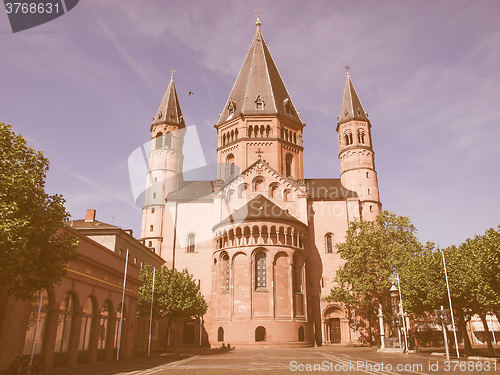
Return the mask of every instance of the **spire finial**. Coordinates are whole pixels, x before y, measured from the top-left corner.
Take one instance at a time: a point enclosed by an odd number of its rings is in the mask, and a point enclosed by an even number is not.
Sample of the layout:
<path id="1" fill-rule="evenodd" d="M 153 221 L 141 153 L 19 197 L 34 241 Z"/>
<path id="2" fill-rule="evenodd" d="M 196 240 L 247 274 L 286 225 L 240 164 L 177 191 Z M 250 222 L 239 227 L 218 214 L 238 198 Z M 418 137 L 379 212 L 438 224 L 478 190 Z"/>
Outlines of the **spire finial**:
<path id="1" fill-rule="evenodd" d="M 171 79 L 173 79 L 174 75 L 174 74 L 176 71 L 172 68 L 170 72 L 171 74 Z"/>
<path id="2" fill-rule="evenodd" d="M 255 11 L 257 14 L 256 26 L 260 27 L 261 23 L 260 18 L 260 13 L 263 11 L 259 8 L 258 7 Z"/>
<path id="3" fill-rule="evenodd" d="M 348 77 L 349 75 L 349 69 L 350 69 L 352 68 L 348 65 L 346 65 L 345 68 L 347 72 Z"/>

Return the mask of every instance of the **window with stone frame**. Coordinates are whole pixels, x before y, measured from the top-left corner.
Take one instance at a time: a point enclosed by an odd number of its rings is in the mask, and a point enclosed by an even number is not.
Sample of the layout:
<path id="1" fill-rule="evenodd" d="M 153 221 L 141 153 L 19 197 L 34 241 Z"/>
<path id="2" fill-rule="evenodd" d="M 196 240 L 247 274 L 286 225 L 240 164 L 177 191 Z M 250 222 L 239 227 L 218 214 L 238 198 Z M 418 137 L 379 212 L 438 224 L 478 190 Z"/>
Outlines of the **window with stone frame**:
<path id="1" fill-rule="evenodd" d="M 293 269 L 293 289 L 294 293 L 303 293 L 303 271 L 304 263 L 303 259 L 295 254 L 294 253 L 292 269 Z"/>
<path id="2" fill-rule="evenodd" d="M 266 262 L 266 254 L 261 251 L 255 254 L 255 289 L 267 288 Z"/>
<path id="3" fill-rule="evenodd" d="M 363 144 L 365 143 L 365 134 L 364 130 L 360 129 L 358 129 L 358 143 Z"/>
<path id="4" fill-rule="evenodd" d="M 193 253 L 195 252 L 195 244 L 196 238 L 194 233 L 190 233 L 187 238 L 187 245 L 186 252 Z"/>
<path id="5" fill-rule="evenodd" d="M 230 280 L 230 268 L 229 255 L 225 252 L 221 257 L 221 263 L 220 261 L 221 267 L 220 271 L 221 273 L 221 292 L 226 294 L 229 290 Z"/>
<path id="6" fill-rule="evenodd" d="M 325 236 L 325 243 L 326 253 L 333 253 L 333 234 L 331 233 L 327 233 Z"/>
<path id="7" fill-rule="evenodd" d="M 344 134 L 345 142 L 347 146 L 353 144 L 353 136 L 351 131 L 349 131 Z"/>
<path id="8" fill-rule="evenodd" d="M 167 149 L 171 149 L 172 145 L 172 133 L 166 133 L 163 137 L 163 148 Z"/>
<path id="9" fill-rule="evenodd" d="M 161 149 L 163 144 L 163 134 L 160 132 L 156 135 L 155 140 L 155 149 Z"/>

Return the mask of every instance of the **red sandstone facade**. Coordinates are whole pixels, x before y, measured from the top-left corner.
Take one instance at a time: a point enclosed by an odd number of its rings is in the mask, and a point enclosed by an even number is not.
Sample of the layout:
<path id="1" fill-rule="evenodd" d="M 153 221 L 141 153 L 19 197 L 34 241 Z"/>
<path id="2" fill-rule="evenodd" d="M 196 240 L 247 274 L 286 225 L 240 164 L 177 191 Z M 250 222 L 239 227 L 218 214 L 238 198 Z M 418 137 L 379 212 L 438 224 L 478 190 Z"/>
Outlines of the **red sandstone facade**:
<path id="1" fill-rule="evenodd" d="M 284 84 L 263 38 L 258 20 L 256 34 L 224 108 L 215 127 L 218 137 L 217 159 L 218 165 L 217 179 L 213 181 L 185 181 L 183 175 L 183 150 L 186 128 L 172 78 L 150 129 L 152 141 L 142 226 L 142 238 L 145 244 L 166 260 L 168 266 L 189 270 L 200 283 L 200 287 L 209 305 L 209 310 L 203 320 L 203 342 L 218 346 L 225 342 L 237 346 L 305 346 L 324 343 L 347 343 L 356 341 L 357 334 L 342 307 L 322 301 L 333 285 L 333 278 L 342 261 L 336 251 L 336 243 L 343 241 L 349 221 L 358 219 L 373 220 L 381 209 L 371 136 L 371 125 L 348 74 L 337 126 L 341 178 L 304 179 L 302 134 L 305 126 Z M 187 322 L 179 331 L 190 330 Z M 195 343 L 184 339 L 185 344 Z"/>
<path id="2" fill-rule="evenodd" d="M 15 358 L 13 352 L 29 357 L 35 340 L 35 359 L 39 360 L 44 370 L 49 370 L 60 367 L 69 367 L 115 359 L 118 346 L 118 340 L 126 251 L 129 250 L 129 259 L 125 292 L 120 353 L 120 358 L 127 357 L 134 353 L 147 351 L 149 322 L 148 318 L 136 318 L 137 290 L 141 283 L 138 278 L 140 269 L 143 264 L 150 264 L 159 267 L 164 263 L 163 259 L 153 253 L 141 243 L 132 237 L 132 232 L 95 220 L 95 210 L 88 210 L 86 220 L 71 221 L 62 229 L 78 239 L 79 244 L 77 253 L 78 258 L 67 265 L 66 274 L 59 283 L 43 293 L 42 304 L 38 330 L 35 338 L 35 323 L 38 312 L 39 298 L 33 301 L 19 301 L 0 290 L 0 363 L 0 372 L 8 367 Z M 155 322 L 155 335 L 153 335 L 153 349 L 163 345 Z"/>

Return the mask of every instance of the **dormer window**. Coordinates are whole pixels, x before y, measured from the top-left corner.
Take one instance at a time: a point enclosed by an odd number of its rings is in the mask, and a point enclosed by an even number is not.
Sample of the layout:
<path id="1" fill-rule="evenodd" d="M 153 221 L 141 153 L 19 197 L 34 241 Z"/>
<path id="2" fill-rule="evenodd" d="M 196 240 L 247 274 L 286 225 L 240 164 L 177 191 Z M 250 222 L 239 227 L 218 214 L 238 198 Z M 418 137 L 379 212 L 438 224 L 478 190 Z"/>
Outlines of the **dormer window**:
<path id="1" fill-rule="evenodd" d="M 234 100 L 230 100 L 227 107 L 228 111 L 229 116 L 230 115 L 233 115 L 235 111 L 236 107 L 235 101 Z"/>
<path id="2" fill-rule="evenodd" d="M 263 110 L 264 108 L 264 102 L 260 95 L 258 95 L 255 101 L 257 111 L 258 110 Z"/>
<path id="3" fill-rule="evenodd" d="M 289 115 L 293 115 L 293 109 L 290 98 L 286 98 L 283 102 L 283 103 L 285 114 Z"/>

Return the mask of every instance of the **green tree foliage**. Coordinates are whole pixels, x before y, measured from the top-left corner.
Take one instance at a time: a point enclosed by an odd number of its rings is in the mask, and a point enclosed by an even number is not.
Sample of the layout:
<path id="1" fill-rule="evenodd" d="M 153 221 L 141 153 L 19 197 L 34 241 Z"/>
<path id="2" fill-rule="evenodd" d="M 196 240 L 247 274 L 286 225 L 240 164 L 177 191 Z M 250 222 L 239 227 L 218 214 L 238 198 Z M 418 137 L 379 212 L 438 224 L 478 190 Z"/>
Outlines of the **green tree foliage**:
<path id="1" fill-rule="evenodd" d="M 441 253 L 436 250 L 433 243 L 428 242 L 426 246 L 422 252 L 412 257 L 399 271 L 403 303 L 406 312 L 420 315 L 438 308 L 442 305 L 447 305 L 448 297 L 447 298 L 446 284 Z"/>
<path id="2" fill-rule="evenodd" d="M 443 250 L 446 262 L 451 298 L 459 329 L 465 333 L 465 321 L 475 314 L 480 315 L 487 337 L 489 337 L 489 331 L 486 321 L 486 313 L 494 313 L 500 319 L 500 227 L 497 229 L 488 229 L 484 235 L 479 235 L 465 241 L 459 246 L 451 246 Z M 429 246 L 426 251 L 412 258 L 400 272 L 403 300 L 406 310 L 413 313 L 420 314 L 438 309 L 440 305 L 449 306 L 442 256 L 441 252 Z M 471 350 L 470 344 L 467 340 L 467 335 L 462 334 L 466 339 L 466 351 Z M 487 345 L 492 349 L 490 340 Z"/>
<path id="3" fill-rule="evenodd" d="M 159 319 L 167 317 L 171 319 L 193 317 L 200 317 L 206 313 L 208 306 L 201 293 L 198 286 L 186 269 L 182 271 L 173 270 L 165 266 L 155 271 L 154 295 L 153 300 L 153 319 Z M 147 264 L 140 272 L 139 277 L 143 284 L 138 291 L 138 297 L 137 316 L 150 316 L 151 300 L 153 281 L 153 267 Z"/>
<path id="4" fill-rule="evenodd" d="M 486 334 L 486 341 L 491 355 L 493 355 L 492 339 L 486 319 L 486 313 L 494 313 L 499 317 L 500 297 L 499 289 L 500 253 L 500 226 L 498 230 L 488 229 L 484 235 L 478 235 L 471 239 L 468 239 L 458 247 L 451 247 L 449 251 L 449 261 L 447 256 L 446 260 L 449 265 L 450 290 L 454 305 L 457 304 L 459 308 L 465 307 L 480 317 Z"/>
<path id="5" fill-rule="evenodd" d="M 0 123 L 0 260 L 0 287 L 19 298 L 25 299 L 31 297 L 37 290 L 49 288 L 64 275 L 66 264 L 76 256 L 77 243 L 74 238 L 58 232 L 69 216 L 64 207 L 64 198 L 60 195 L 49 195 L 44 191 L 46 174 L 50 163 L 42 154 L 27 146 L 26 141 L 22 136 L 13 133 L 11 126 Z"/>
<path id="6" fill-rule="evenodd" d="M 382 304 L 387 314 L 390 310 L 390 299 L 389 292 L 392 277 L 396 271 L 406 264 L 414 254 L 421 252 L 422 247 L 416 236 L 416 229 L 408 217 L 399 216 L 387 211 L 383 211 L 377 217 L 376 222 L 366 221 L 354 221 L 349 224 L 345 242 L 338 244 L 338 254 L 347 262 L 337 271 L 336 280 L 337 286 L 333 288 L 329 296 L 324 299 L 331 302 L 341 302 L 347 309 L 356 308 L 357 314 L 363 316 L 370 324 L 370 334 L 369 341 L 372 342 L 371 325 L 377 314 L 378 305 Z"/>

